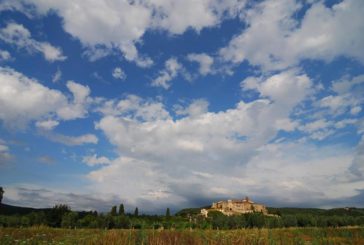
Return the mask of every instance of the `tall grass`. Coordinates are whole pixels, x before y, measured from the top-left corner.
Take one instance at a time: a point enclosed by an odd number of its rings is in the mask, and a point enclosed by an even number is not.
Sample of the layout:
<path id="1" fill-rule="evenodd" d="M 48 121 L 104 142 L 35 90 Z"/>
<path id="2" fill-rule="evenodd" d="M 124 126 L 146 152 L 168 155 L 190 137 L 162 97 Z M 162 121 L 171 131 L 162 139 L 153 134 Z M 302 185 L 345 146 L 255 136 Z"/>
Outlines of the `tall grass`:
<path id="1" fill-rule="evenodd" d="M 171 230 L 124 230 L 78 229 L 74 230 L 43 227 L 33 227 L 31 228 L 0 228 L 0 244 L 4 245 L 11 244 L 89 244 L 93 245 L 120 244 L 133 244 L 178 245 L 182 244 L 211 245 L 235 245 L 239 244 L 271 245 L 282 244 L 286 245 L 307 244 L 364 244 L 364 227 L 346 228 L 293 228 L 271 229 L 254 229 L 232 230 Z"/>

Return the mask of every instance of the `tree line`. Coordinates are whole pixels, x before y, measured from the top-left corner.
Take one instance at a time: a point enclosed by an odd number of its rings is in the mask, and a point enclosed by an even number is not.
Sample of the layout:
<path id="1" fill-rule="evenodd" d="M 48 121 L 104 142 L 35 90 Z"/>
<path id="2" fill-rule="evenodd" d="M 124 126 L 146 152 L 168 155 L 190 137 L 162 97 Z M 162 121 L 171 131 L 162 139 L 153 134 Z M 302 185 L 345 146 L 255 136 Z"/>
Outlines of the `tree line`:
<path id="1" fill-rule="evenodd" d="M 230 229 L 253 228 L 311 227 L 330 227 L 353 226 L 364 226 L 364 216 L 357 212 L 348 213 L 344 215 L 335 213 L 328 215 L 316 215 L 311 213 L 297 212 L 290 212 L 272 216 L 267 216 L 260 213 L 256 213 L 232 216 L 226 216 L 217 211 L 209 212 L 207 219 L 196 212 L 190 213 L 182 212 L 172 216 L 168 207 L 164 215 L 151 215 L 139 214 L 139 209 L 136 207 L 133 213 L 125 213 L 124 205 L 120 203 L 119 207 L 113 206 L 109 212 L 105 213 L 97 213 L 96 211 L 82 212 L 77 212 L 73 211 L 66 205 L 57 205 L 50 209 L 39 211 L 34 211 L 27 214 L 19 215 L 0 215 L 0 227 L 24 227 L 44 225 L 52 227 L 75 228 L 91 228 L 114 229 Z"/>

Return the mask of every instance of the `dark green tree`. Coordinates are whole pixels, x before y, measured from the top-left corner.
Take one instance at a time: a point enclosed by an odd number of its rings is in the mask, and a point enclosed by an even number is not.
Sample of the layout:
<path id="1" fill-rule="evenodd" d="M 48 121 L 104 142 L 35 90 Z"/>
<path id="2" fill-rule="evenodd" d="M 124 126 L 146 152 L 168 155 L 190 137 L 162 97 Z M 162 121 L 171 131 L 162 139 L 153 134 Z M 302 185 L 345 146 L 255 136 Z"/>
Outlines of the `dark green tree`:
<path id="1" fill-rule="evenodd" d="M 121 204 L 119 206 L 119 213 L 117 214 L 121 215 L 124 215 L 125 213 L 124 206 L 125 205 Z"/>
<path id="2" fill-rule="evenodd" d="M 139 214 L 138 207 L 136 207 L 134 212 L 134 216 L 137 217 Z"/>
<path id="3" fill-rule="evenodd" d="M 166 214 L 165 215 L 168 220 L 170 217 L 170 210 L 168 207 L 166 210 Z"/>
<path id="4" fill-rule="evenodd" d="M 4 192 L 5 192 L 1 186 L 0 188 L 0 204 L 1 204 Z"/>
<path id="5" fill-rule="evenodd" d="M 113 206 L 110 212 L 111 217 L 112 216 L 116 216 L 117 214 L 117 207 L 115 206 Z"/>
<path id="6" fill-rule="evenodd" d="M 75 228 L 77 223 L 78 217 L 78 213 L 76 212 L 67 212 L 69 213 L 65 213 L 62 217 L 61 226 L 65 228 Z"/>
<path id="7" fill-rule="evenodd" d="M 69 212 L 71 212 L 71 210 L 68 205 L 63 204 L 59 204 L 61 205 L 55 205 L 51 210 L 47 211 L 47 222 L 49 226 L 54 227 L 60 227 L 61 225 L 63 215 Z"/>

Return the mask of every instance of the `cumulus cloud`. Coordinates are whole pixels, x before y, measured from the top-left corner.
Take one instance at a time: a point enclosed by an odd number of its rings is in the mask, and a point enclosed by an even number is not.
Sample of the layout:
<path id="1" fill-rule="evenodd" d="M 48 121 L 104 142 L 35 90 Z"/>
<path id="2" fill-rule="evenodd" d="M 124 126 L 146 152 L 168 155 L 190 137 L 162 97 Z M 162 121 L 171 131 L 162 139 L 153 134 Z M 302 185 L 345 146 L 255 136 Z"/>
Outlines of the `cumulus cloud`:
<path id="1" fill-rule="evenodd" d="M 11 55 L 8 51 L 4 50 L 1 50 L 0 48 L 0 62 L 5 61 L 7 61 L 11 59 Z"/>
<path id="2" fill-rule="evenodd" d="M 220 54 L 222 58 L 233 63 L 239 63 L 245 60 L 249 61 L 250 64 L 259 66 L 265 70 L 271 70 L 282 69 L 296 65 L 300 60 L 307 59 L 317 59 L 326 61 L 330 61 L 339 56 L 345 56 L 353 58 L 364 64 L 364 56 L 361 50 L 364 43 L 364 39 L 361 33 L 364 27 L 364 21 L 362 13 L 364 9 L 364 5 L 362 1 L 354 0 L 344 0 L 330 7 L 325 6 L 323 2 L 319 1 L 307 6 L 298 1 L 286 0 L 270 0 L 256 3 L 253 7 L 244 14 L 243 20 L 247 23 L 248 27 L 242 31 L 240 35 L 233 37 L 228 46 L 221 49 Z M 294 17 L 296 12 L 301 10 L 305 7 L 308 7 L 301 22 Z"/>
<path id="3" fill-rule="evenodd" d="M 48 12 L 53 11 L 63 18 L 63 27 L 66 32 L 79 39 L 83 45 L 92 51 L 88 53 L 93 60 L 104 56 L 110 51 L 103 52 L 106 50 L 119 50 L 124 56 L 126 60 L 131 61 L 142 67 L 150 67 L 154 62 L 148 57 L 139 54 L 136 45 L 140 41 L 147 30 L 153 30 L 158 29 L 165 30 L 172 34 L 181 34 L 190 28 L 198 32 L 204 28 L 218 25 L 224 18 L 233 18 L 240 14 L 245 5 L 245 1 L 239 0 L 219 1 L 221 0 L 208 0 L 198 1 L 190 0 L 181 2 L 168 0 L 168 1 L 145 0 L 141 1 L 96 1 L 88 0 L 76 3 L 70 0 L 64 1 L 37 1 L 33 0 L 15 1 L 10 1 L 6 0 L 0 7 L 0 9 L 16 9 L 27 13 L 26 8 L 19 3 L 23 3 L 35 5 L 35 11 L 40 15 L 46 15 Z"/>
<path id="4" fill-rule="evenodd" d="M 127 118 L 131 120 L 148 121 L 154 121 L 171 119 L 170 115 L 161 102 L 150 100 L 143 100 L 142 98 L 135 95 L 129 95 L 124 98 L 118 101 L 114 100 L 110 100 L 104 101 L 104 103 L 98 108 L 95 110 L 101 112 L 105 116 L 119 116 L 123 115 L 126 119 Z"/>
<path id="5" fill-rule="evenodd" d="M 176 108 L 176 114 L 183 116 L 178 119 L 173 119 L 160 102 L 144 100 L 135 96 L 130 96 L 119 101 L 105 101 L 99 110 L 103 115 L 100 121 L 96 124 L 96 128 L 102 131 L 111 143 L 116 146 L 120 156 L 105 167 L 92 171 L 89 176 L 94 182 L 96 189 L 105 190 L 129 197 L 129 201 L 133 203 L 153 200 L 159 203 L 171 203 L 175 201 L 181 203 L 192 198 L 193 193 L 178 187 L 182 180 L 189 183 L 204 192 L 206 196 L 239 195 L 245 179 L 238 174 L 238 169 L 243 169 L 255 155 L 259 153 L 259 149 L 275 138 L 279 130 L 292 130 L 292 123 L 289 119 L 290 114 L 294 108 L 310 94 L 312 83 L 306 75 L 295 71 L 287 71 L 270 77 L 259 78 L 253 89 L 260 93 L 262 98 L 248 103 L 241 101 L 234 107 L 225 111 L 213 112 L 208 112 L 208 102 L 204 100 L 192 101 L 190 105 Z M 123 189 L 117 188 L 126 179 L 133 179 L 136 184 L 138 179 L 143 177 L 143 182 L 137 185 Z M 229 185 L 238 185 L 237 189 L 231 189 Z M 150 185 L 160 192 L 151 191 Z M 213 176 L 213 182 L 206 177 Z M 155 117 L 144 116 L 151 114 Z"/>
<path id="6" fill-rule="evenodd" d="M 19 48 L 27 50 L 30 53 L 39 52 L 43 54 L 44 58 L 48 61 L 52 62 L 57 61 L 64 61 L 67 57 L 62 54 L 62 50 L 60 48 L 52 46 L 52 45 L 46 42 L 40 42 L 35 40 L 31 38 L 31 34 L 28 29 L 26 29 L 23 25 L 11 22 L 7 24 L 8 25 L 0 30 L 0 39 L 6 42 Z"/>
<path id="7" fill-rule="evenodd" d="M 359 75 L 352 78 L 345 76 L 337 81 L 333 81 L 331 87 L 333 94 L 328 95 L 322 98 L 318 102 L 318 106 L 322 109 L 326 110 L 326 113 L 329 113 L 334 116 L 340 116 L 349 111 L 354 116 L 359 114 L 361 110 L 361 106 L 363 105 L 364 101 L 362 94 L 364 90 L 364 75 Z"/>
<path id="8" fill-rule="evenodd" d="M 40 123 L 36 126 L 41 126 L 51 128 L 54 120 L 70 120 L 84 117 L 87 113 L 87 107 L 91 100 L 89 96 L 91 90 L 87 87 L 72 81 L 67 81 L 67 87 L 71 92 L 73 96 L 73 100 L 68 99 L 64 94 L 57 90 L 47 88 L 36 80 L 29 78 L 18 72 L 10 68 L 6 68 L 0 67 L 0 84 L 2 88 L 0 91 L 0 118 L 8 127 L 25 127 L 29 121 L 44 120 L 43 118 L 56 117 L 47 123 Z"/>
<path id="9" fill-rule="evenodd" d="M 210 73 L 213 73 L 212 66 L 214 62 L 214 59 L 210 56 L 204 53 L 198 54 L 192 53 L 187 56 L 187 60 L 199 63 L 199 73 L 202 75 L 206 75 Z"/>
<path id="10" fill-rule="evenodd" d="M 43 116 L 55 111 L 59 108 L 63 107 L 67 102 L 66 97 L 61 92 L 47 88 L 33 79 L 31 79 L 9 68 L 0 68 L 0 83 L 2 88 L 0 91 L 0 119 L 6 123 L 4 124 L 15 126 L 24 126 L 28 121 L 35 120 Z"/>
<path id="11" fill-rule="evenodd" d="M 73 95 L 73 101 L 65 106 L 62 107 L 57 110 L 57 113 L 60 118 L 64 120 L 69 120 L 73 119 L 82 118 L 86 116 L 87 112 L 87 108 L 88 104 L 93 100 L 89 97 L 90 93 L 90 90 L 88 86 L 85 86 L 80 84 L 73 81 L 68 81 L 66 85 Z"/>
<path id="12" fill-rule="evenodd" d="M 95 153 L 94 155 L 84 156 L 82 160 L 83 163 L 85 163 L 90 166 L 101 165 L 106 164 L 110 164 L 111 162 L 107 157 L 103 156 L 98 157 Z"/>
<path id="13" fill-rule="evenodd" d="M 181 107 L 183 106 L 178 105 L 175 107 L 175 111 L 177 115 L 182 115 L 186 116 L 187 115 L 191 117 L 195 117 L 206 113 L 208 110 L 208 106 L 209 104 L 207 100 L 201 99 L 197 99 L 199 100 L 194 100 L 191 104 L 186 107 Z"/>
<path id="14" fill-rule="evenodd" d="M 36 124 L 37 127 L 42 129 L 45 130 L 51 130 L 55 128 L 55 127 L 59 125 L 59 122 L 55 120 L 49 119 L 47 120 L 41 121 L 37 121 Z"/>
<path id="15" fill-rule="evenodd" d="M 126 79 L 126 75 L 124 71 L 119 67 L 118 67 L 114 68 L 114 69 L 112 73 L 112 76 L 116 79 L 124 80 Z"/>
<path id="16" fill-rule="evenodd" d="M 179 71 L 183 70 L 183 66 L 178 62 L 176 58 L 170 58 L 165 62 L 165 66 L 163 70 L 159 72 L 159 76 L 154 79 L 151 84 L 152 86 L 157 87 L 161 87 L 165 89 L 168 89 L 171 85 L 169 82 L 177 76 Z"/>
<path id="17" fill-rule="evenodd" d="M 305 74 L 301 74 L 297 69 L 292 69 L 274 75 L 267 78 L 263 76 L 261 77 L 249 77 L 242 81 L 241 84 L 243 91 L 254 90 L 260 93 L 261 96 L 266 97 L 279 104 L 283 107 L 291 107 L 296 104 L 308 95 L 311 91 L 312 85 L 312 80 Z"/>

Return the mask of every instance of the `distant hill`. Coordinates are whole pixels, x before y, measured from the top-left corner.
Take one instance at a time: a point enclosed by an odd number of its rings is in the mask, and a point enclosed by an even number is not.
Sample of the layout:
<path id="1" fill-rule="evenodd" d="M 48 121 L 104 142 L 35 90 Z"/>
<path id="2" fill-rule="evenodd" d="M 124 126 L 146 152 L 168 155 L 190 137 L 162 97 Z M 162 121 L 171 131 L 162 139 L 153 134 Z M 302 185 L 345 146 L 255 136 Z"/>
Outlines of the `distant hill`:
<path id="1" fill-rule="evenodd" d="M 285 215 L 294 215 L 307 214 L 314 215 L 331 216 L 335 215 L 342 216 L 364 216 L 364 208 L 357 208 L 353 207 L 339 208 L 328 209 L 310 208 L 294 208 L 290 207 L 278 208 L 268 207 L 268 212 L 272 214 Z"/>
<path id="2" fill-rule="evenodd" d="M 50 208 L 36 209 L 37 208 L 23 207 L 14 206 L 10 205 L 1 203 L 0 206 L 0 215 L 17 215 L 15 214 L 21 215 L 25 215 L 34 212 L 38 212 L 45 211 L 45 212 L 50 210 Z"/>
<path id="3" fill-rule="evenodd" d="M 195 208 L 186 208 L 179 211 L 174 215 L 178 216 L 187 217 L 189 215 L 196 215 L 201 213 L 201 209 L 208 208 L 210 208 L 210 206 L 203 206 L 205 207 Z"/>

